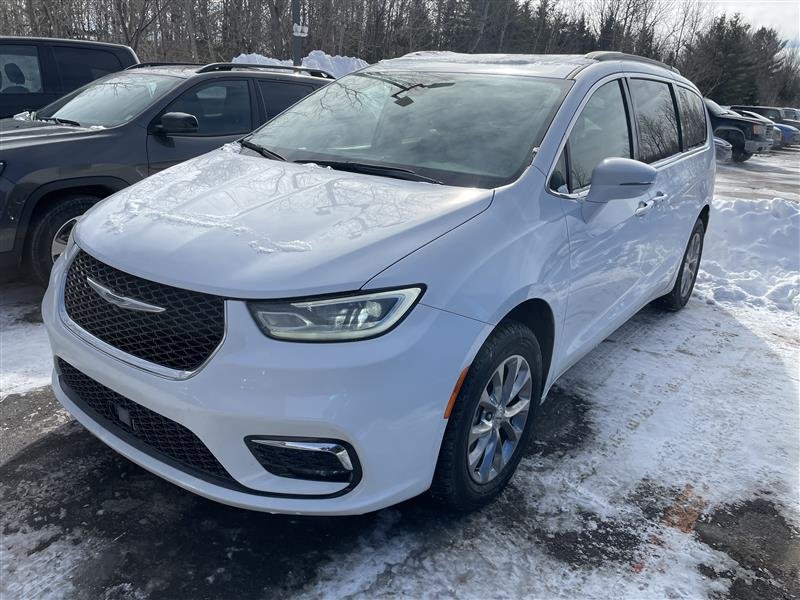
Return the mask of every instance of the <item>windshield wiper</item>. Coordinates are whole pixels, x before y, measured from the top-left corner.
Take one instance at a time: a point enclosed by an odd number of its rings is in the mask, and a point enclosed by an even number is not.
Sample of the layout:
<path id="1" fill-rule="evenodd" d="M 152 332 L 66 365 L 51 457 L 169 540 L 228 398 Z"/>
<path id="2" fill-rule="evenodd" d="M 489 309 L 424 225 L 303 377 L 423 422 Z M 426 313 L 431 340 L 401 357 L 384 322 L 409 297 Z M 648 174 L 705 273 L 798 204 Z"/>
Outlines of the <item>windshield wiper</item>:
<path id="1" fill-rule="evenodd" d="M 293 162 L 306 164 L 311 163 L 332 168 L 338 170 L 385 176 L 404 180 L 425 182 L 444 185 L 441 181 L 426 176 L 409 169 L 385 165 L 347 161 L 322 160 L 304 159 Z"/>
<path id="2" fill-rule="evenodd" d="M 34 116 L 35 120 L 50 122 L 53 122 L 60 125 L 67 125 L 79 127 L 82 125 L 78 122 L 73 120 L 60 118 L 56 117 L 46 117 Z"/>
<path id="3" fill-rule="evenodd" d="M 240 140 L 240 144 L 244 147 L 254 151 L 260 154 L 266 158 L 282 161 L 287 160 L 279 154 L 263 146 L 253 143 L 246 139 Z"/>

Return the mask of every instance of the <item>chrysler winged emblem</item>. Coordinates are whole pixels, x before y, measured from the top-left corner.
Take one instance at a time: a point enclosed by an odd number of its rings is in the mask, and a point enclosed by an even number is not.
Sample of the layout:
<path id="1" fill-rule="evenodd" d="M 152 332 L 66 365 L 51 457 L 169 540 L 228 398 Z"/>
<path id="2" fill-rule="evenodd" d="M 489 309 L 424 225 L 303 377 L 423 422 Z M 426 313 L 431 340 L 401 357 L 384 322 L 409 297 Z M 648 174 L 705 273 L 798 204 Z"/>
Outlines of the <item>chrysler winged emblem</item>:
<path id="1" fill-rule="evenodd" d="M 118 294 L 87 276 L 86 281 L 94 290 L 99 296 L 108 302 L 124 309 L 152 313 L 160 313 L 166 310 L 165 308 L 150 304 L 131 298 L 126 297 Z"/>

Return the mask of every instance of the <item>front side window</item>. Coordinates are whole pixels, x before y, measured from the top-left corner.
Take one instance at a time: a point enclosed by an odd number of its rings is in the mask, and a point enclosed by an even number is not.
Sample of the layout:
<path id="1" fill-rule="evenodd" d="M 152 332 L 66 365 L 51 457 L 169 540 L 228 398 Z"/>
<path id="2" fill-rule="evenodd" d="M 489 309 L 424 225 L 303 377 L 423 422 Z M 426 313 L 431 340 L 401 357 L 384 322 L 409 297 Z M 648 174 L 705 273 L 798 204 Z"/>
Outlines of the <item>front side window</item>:
<path id="1" fill-rule="evenodd" d="M 68 92 L 106 75 L 121 70 L 121 64 L 114 54 L 104 50 L 58 46 L 54 46 L 53 50 L 63 89 Z"/>
<path id="2" fill-rule="evenodd" d="M 249 87 L 246 80 L 215 81 L 198 85 L 183 93 L 162 112 L 180 112 L 194 115 L 198 121 L 197 135 L 230 135 L 249 132 L 252 128 Z"/>
<path id="3" fill-rule="evenodd" d="M 620 81 L 616 80 L 605 84 L 596 90 L 582 110 L 573 127 L 568 139 L 569 171 L 569 187 L 571 192 L 590 185 L 592 172 L 597 164 L 606 158 L 613 157 L 631 158 L 631 138 L 626 107 Z"/>
<path id="4" fill-rule="evenodd" d="M 259 80 L 258 85 L 267 113 L 267 118 L 271 119 L 282 112 L 287 108 L 314 91 L 314 87 L 307 85 L 281 82 L 269 80 Z"/>
<path id="5" fill-rule="evenodd" d="M 126 123 L 138 115 L 155 101 L 182 82 L 181 78 L 165 75 L 131 72 L 124 72 L 103 78 L 73 92 L 36 112 L 36 116 L 42 118 L 54 118 L 77 122 L 81 125 L 111 127 Z"/>
<path id="6" fill-rule="evenodd" d="M 639 158 L 642 162 L 651 163 L 676 154 L 680 151 L 677 116 L 669 84 L 659 81 L 643 79 L 630 79 L 630 89 L 635 110 L 639 134 L 639 144 L 640 154 Z"/>
<path id="7" fill-rule="evenodd" d="M 706 112 L 701 97 L 695 93 L 683 87 L 676 87 L 679 106 L 684 148 L 684 150 L 704 145 L 706 141 L 707 137 Z"/>
<path id="8" fill-rule="evenodd" d="M 255 132 L 248 140 L 270 149 L 291 161 L 354 162 L 408 170 L 450 185 L 485 187 L 495 187 L 510 182 L 529 164 L 534 147 L 538 145 L 571 83 L 565 80 L 488 74 L 379 71 L 358 72 L 339 79 L 299 102 Z"/>
<path id="9" fill-rule="evenodd" d="M 38 53 L 38 49 L 34 46 L 11 44 L 0 44 L 0 94 L 42 93 L 42 83 Z"/>

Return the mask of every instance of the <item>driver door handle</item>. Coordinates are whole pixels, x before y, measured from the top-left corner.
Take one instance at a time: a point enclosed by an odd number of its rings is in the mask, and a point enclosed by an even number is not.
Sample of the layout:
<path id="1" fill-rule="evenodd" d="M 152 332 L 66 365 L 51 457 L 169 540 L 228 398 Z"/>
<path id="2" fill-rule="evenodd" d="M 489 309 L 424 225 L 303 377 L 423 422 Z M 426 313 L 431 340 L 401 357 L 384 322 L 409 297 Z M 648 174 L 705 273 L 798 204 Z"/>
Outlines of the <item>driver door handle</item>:
<path id="1" fill-rule="evenodd" d="M 643 216 L 649 212 L 655 205 L 655 200 L 651 199 L 646 201 L 640 201 L 638 207 L 635 209 L 634 214 L 639 217 Z"/>

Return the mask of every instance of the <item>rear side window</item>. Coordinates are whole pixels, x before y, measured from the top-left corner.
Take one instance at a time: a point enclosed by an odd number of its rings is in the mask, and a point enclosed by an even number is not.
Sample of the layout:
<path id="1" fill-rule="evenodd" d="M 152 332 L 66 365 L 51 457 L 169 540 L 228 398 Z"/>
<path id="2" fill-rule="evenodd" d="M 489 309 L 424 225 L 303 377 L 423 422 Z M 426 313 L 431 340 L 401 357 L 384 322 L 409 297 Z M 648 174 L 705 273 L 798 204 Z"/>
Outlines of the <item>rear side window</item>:
<path id="1" fill-rule="evenodd" d="M 194 115 L 198 121 L 197 135 L 230 135 L 249 132 L 252 128 L 249 87 L 247 80 L 229 80 L 225 81 L 215 81 L 193 87 L 174 100 L 163 112 L 180 112 Z"/>
<path id="2" fill-rule="evenodd" d="M 680 151 L 679 143 L 677 119 L 675 108 L 669 84 L 660 81 L 640 79 L 630 79 L 630 87 L 636 114 L 639 133 L 640 160 L 647 163 L 651 163 L 676 154 Z"/>
<path id="3" fill-rule="evenodd" d="M 704 105 L 701 97 L 693 92 L 685 88 L 677 87 L 677 93 L 683 140 L 684 150 L 704 145 L 707 138 L 706 114 Z"/>
<path id="4" fill-rule="evenodd" d="M 613 157 L 631 158 L 631 138 L 625 102 L 619 80 L 604 84 L 596 90 L 581 112 L 571 131 L 568 141 L 569 175 L 569 188 L 573 191 L 590 185 L 592 172 L 597 164 L 606 158 Z"/>
<path id="5" fill-rule="evenodd" d="M 34 46 L 11 44 L 0 44 L 0 94 L 11 94 L 42 93 L 42 81 L 38 53 L 38 49 Z"/>
<path id="6" fill-rule="evenodd" d="M 284 110 L 315 90 L 312 86 L 290 83 L 265 80 L 259 80 L 258 85 L 267 113 L 267 118 L 270 119 L 279 114 Z"/>
<path id="7" fill-rule="evenodd" d="M 62 86 L 65 91 L 70 91 L 86 84 L 98 78 L 121 70 L 122 65 L 114 54 L 103 50 L 54 46 L 53 51 L 61 79 Z"/>

